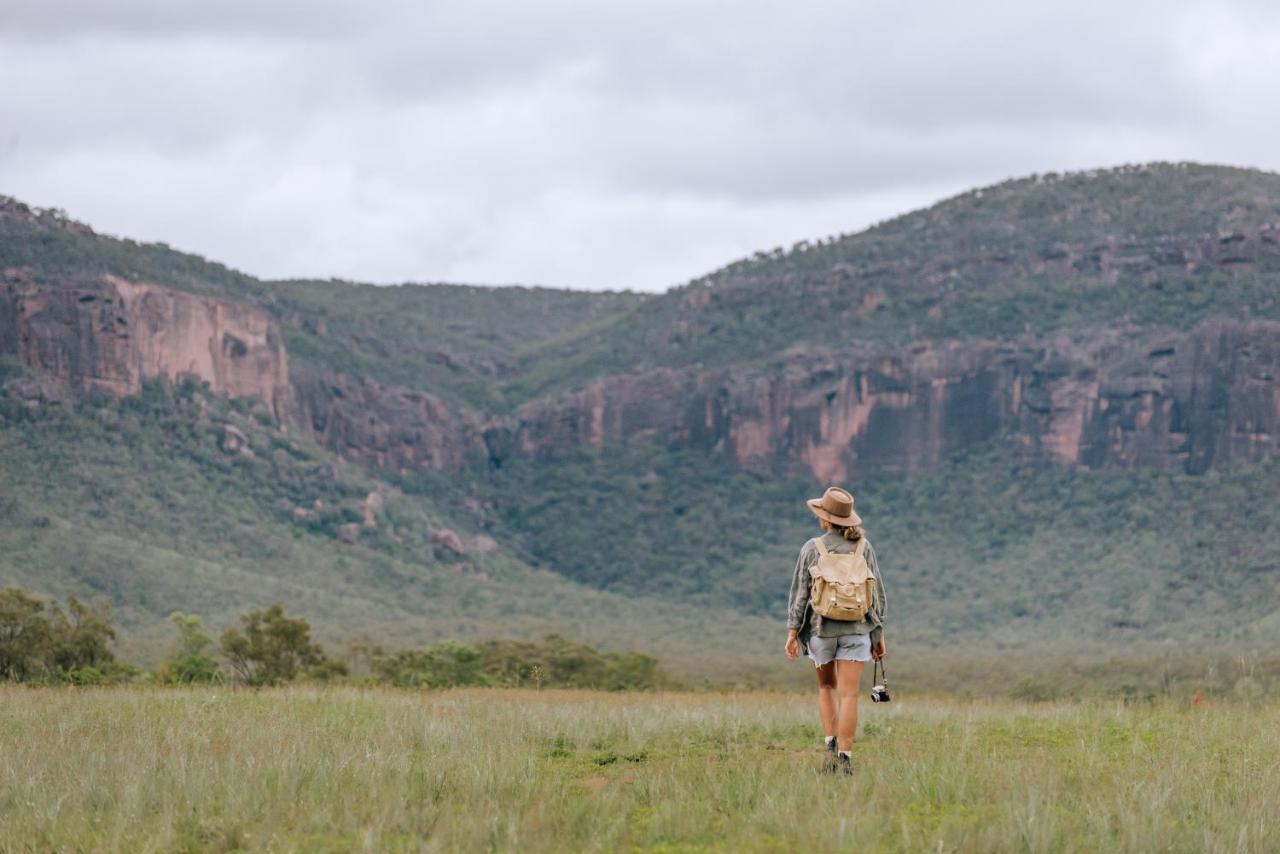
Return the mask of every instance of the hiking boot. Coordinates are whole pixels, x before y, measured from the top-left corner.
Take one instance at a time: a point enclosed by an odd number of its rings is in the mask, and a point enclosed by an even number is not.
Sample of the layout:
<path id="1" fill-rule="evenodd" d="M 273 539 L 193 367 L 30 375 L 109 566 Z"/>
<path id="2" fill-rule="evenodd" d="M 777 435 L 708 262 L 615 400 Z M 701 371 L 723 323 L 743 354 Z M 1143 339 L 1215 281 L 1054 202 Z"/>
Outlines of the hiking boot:
<path id="1" fill-rule="evenodd" d="M 822 774 L 834 774 L 838 772 L 837 751 L 838 753 L 836 741 L 834 739 L 826 745 L 824 756 L 821 767 Z"/>
<path id="2" fill-rule="evenodd" d="M 851 760 L 850 756 L 837 754 L 836 759 L 836 766 L 835 773 L 845 776 L 852 776 L 853 772 Z"/>

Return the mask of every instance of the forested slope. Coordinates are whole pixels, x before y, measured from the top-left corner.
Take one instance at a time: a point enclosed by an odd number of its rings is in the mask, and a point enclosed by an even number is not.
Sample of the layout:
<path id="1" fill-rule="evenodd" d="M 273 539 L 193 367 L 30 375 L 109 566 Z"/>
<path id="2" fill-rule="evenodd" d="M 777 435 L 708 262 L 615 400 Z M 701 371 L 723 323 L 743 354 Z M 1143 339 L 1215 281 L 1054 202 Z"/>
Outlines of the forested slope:
<path id="1" fill-rule="evenodd" d="M 642 648 L 675 656 L 705 635 L 709 615 L 738 628 L 713 642 L 752 661 L 771 649 L 795 552 L 814 527 L 801 502 L 834 480 L 851 486 L 884 563 L 899 638 L 935 648 L 979 640 L 1014 647 L 1160 643 L 1190 637 L 1245 643 L 1280 638 L 1277 445 L 1280 421 L 1280 175 L 1224 167 L 1161 165 L 1023 179 L 967 193 L 862 232 L 747 258 L 659 296 L 446 285 L 379 287 L 341 282 L 265 282 L 170 248 L 102 236 L 62 215 L 7 201 L 0 205 L 0 514 L 0 579 L 44 593 L 104 594 L 137 637 L 175 609 L 221 617 L 280 598 L 329 637 L 527 637 L 553 629 L 598 646 Z"/>

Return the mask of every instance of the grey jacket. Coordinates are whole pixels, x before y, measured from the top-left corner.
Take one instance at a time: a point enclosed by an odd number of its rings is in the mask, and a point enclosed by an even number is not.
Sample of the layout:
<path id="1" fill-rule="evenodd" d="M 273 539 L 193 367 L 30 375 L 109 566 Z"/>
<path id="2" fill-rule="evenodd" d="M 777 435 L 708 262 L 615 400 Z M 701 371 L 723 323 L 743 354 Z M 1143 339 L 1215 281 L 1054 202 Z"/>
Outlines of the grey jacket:
<path id="1" fill-rule="evenodd" d="M 793 573 L 789 597 L 787 629 L 796 629 L 801 643 L 807 654 L 807 641 L 810 636 L 833 637 L 850 634 L 867 634 L 882 626 L 887 605 L 884 587 L 874 549 L 868 539 L 864 555 L 876 581 L 874 601 L 866 619 L 859 621 L 847 621 L 824 618 L 813 611 L 809 601 L 812 582 L 810 571 L 819 557 L 815 543 L 818 537 L 808 541 L 802 546 Z M 852 553 L 856 548 L 856 542 L 846 541 L 840 533 L 828 532 L 821 536 L 828 551 L 838 553 Z"/>

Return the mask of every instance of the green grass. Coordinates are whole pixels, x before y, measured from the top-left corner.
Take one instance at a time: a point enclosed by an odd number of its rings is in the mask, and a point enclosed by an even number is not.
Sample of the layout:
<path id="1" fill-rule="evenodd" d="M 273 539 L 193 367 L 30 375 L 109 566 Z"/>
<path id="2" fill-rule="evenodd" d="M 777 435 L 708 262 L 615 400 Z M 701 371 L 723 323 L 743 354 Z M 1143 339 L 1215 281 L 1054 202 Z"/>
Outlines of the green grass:
<path id="1" fill-rule="evenodd" d="M 312 851 L 508 850 L 771 851 L 864 849 L 882 851 L 1268 851 L 1280 848 L 1280 706 L 1272 705 L 965 702 L 904 696 L 890 707 L 864 704 L 853 779 L 820 777 L 816 712 L 809 694 L 608 695 L 583 692 L 469 690 L 444 692 L 299 688 L 267 691 L 102 689 L 64 690 L 6 688 L 0 699 L 0 851 L 56 850 L 135 851 L 229 850 Z"/>

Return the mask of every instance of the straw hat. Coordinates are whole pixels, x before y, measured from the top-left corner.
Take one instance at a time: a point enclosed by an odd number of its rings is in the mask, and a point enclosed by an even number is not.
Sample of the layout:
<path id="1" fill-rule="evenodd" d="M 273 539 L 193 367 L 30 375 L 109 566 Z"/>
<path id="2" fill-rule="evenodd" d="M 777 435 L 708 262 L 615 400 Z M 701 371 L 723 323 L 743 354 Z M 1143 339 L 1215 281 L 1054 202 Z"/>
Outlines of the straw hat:
<path id="1" fill-rule="evenodd" d="M 829 487 L 821 498 L 808 500 L 807 504 L 810 510 L 821 519 L 835 525 L 846 526 L 859 525 L 862 520 L 854 510 L 854 500 L 852 495 L 845 490 L 838 487 Z"/>

